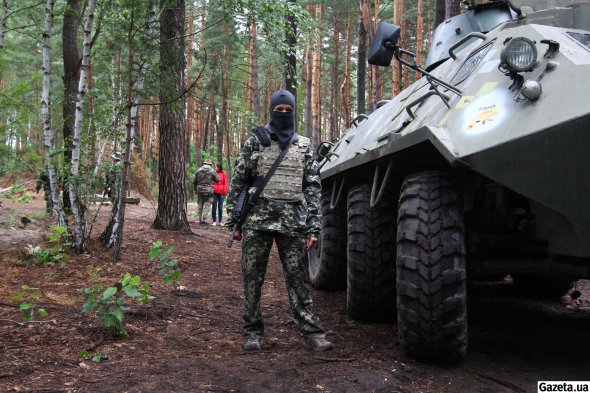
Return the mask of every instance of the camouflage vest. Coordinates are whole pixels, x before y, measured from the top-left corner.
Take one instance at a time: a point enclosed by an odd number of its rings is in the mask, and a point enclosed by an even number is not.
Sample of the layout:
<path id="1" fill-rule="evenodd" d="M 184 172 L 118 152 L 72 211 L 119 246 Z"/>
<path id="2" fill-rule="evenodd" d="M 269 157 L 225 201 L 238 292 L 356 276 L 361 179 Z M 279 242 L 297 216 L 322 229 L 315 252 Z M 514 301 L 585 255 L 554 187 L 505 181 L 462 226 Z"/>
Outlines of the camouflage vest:
<path id="1" fill-rule="evenodd" d="M 295 202 L 304 200 L 302 188 L 303 177 L 305 166 L 305 154 L 311 139 L 305 137 L 299 136 L 298 141 L 291 145 L 288 152 L 266 185 L 261 196 L 270 199 Z M 278 143 L 272 141 L 269 146 L 264 146 L 261 142 L 258 156 L 257 167 L 257 171 L 260 176 L 265 176 L 281 152 Z"/>

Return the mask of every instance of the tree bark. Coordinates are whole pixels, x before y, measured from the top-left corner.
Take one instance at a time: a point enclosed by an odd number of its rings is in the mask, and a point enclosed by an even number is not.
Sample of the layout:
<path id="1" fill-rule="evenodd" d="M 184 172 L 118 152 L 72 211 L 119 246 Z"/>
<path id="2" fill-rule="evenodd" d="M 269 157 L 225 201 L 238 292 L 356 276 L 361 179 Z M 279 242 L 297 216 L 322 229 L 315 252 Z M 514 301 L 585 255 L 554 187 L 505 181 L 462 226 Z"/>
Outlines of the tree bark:
<path id="1" fill-rule="evenodd" d="M 58 190 L 58 185 L 57 172 L 54 164 L 51 158 L 55 151 L 55 136 L 51 126 L 51 109 L 50 92 L 51 70 L 51 51 L 50 40 L 53 21 L 53 12 L 55 0 L 46 0 L 44 29 L 43 34 L 42 57 L 42 68 L 43 76 L 40 111 L 43 123 L 45 156 L 45 163 L 50 181 L 50 187 L 53 206 L 53 213 L 57 220 L 57 224 L 67 229 L 67 225 L 61 199 Z"/>
<path id="2" fill-rule="evenodd" d="M 3 5 L 1 10 L 0 11 L 0 48 L 3 48 L 4 37 L 7 29 L 7 21 L 8 11 L 10 7 L 10 0 L 3 0 Z"/>
<path id="3" fill-rule="evenodd" d="M 316 21 L 318 21 L 318 26 L 316 29 L 317 39 L 315 49 L 313 53 L 312 88 L 312 122 L 311 137 L 312 143 L 316 146 L 318 146 L 320 142 L 321 126 L 321 105 L 320 82 L 322 47 L 322 31 L 319 23 L 322 18 L 322 5 L 317 3 L 315 13 Z"/>
<path id="4" fill-rule="evenodd" d="M 184 0 L 161 0 L 160 27 L 160 126 L 159 193 L 157 214 L 152 227 L 156 229 L 161 229 L 191 232 L 187 218 L 187 200 L 185 158 L 184 99 L 177 97 L 185 90 L 184 81 L 185 62 L 184 57 L 184 30 L 185 4 Z"/>
<path id="5" fill-rule="evenodd" d="M 417 9 L 416 32 L 416 62 L 418 66 L 422 67 L 423 35 L 423 0 L 417 0 Z M 421 72 L 415 72 L 415 79 L 418 80 L 421 76 Z"/>
<path id="6" fill-rule="evenodd" d="M 435 28 L 441 23 L 445 21 L 445 0 L 436 0 L 435 9 L 435 17 L 434 26 Z"/>
<path id="7" fill-rule="evenodd" d="M 332 67 L 330 93 L 330 100 L 331 104 L 329 109 L 330 111 L 330 140 L 336 140 L 339 136 L 339 126 L 338 121 L 339 117 L 337 113 L 338 109 L 338 80 L 339 58 L 339 50 L 340 30 L 338 18 L 334 14 L 334 23 L 333 54 L 334 58 Z"/>
<path id="8" fill-rule="evenodd" d="M 350 14 L 350 10 L 349 8 L 347 13 L 348 21 L 346 40 L 346 49 L 345 66 L 344 79 L 343 83 L 341 87 L 342 105 L 344 112 L 344 119 L 346 128 L 350 127 L 351 121 L 351 89 L 350 84 L 351 62 L 352 38 L 352 20 Z"/>
<path id="9" fill-rule="evenodd" d="M 358 56 L 357 73 L 357 115 L 366 112 L 366 86 L 367 52 L 367 27 L 365 23 L 364 13 L 366 8 L 365 5 L 368 0 L 360 0 L 359 32 Z"/>
<path id="10" fill-rule="evenodd" d="M 297 25 L 295 17 L 292 13 L 289 13 L 287 17 L 287 25 L 286 42 L 288 50 L 285 54 L 285 89 L 292 93 L 294 97 L 297 97 L 296 51 L 297 35 Z M 295 6 L 296 4 L 296 0 L 287 0 Z"/>
<path id="11" fill-rule="evenodd" d="M 308 33 L 307 39 L 307 43 L 305 51 L 305 79 L 306 89 L 305 100 L 304 135 L 311 138 L 313 125 L 312 122 L 313 116 L 312 107 L 312 80 L 313 76 L 312 57 L 312 35 Z M 307 4 L 307 11 L 311 16 L 313 9 L 313 4 Z"/>
<path id="12" fill-rule="evenodd" d="M 95 0 L 89 0 L 87 7 L 87 13 L 86 22 L 84 28 L 83 51 L 82 61 L 80 69 L 80 77 L 78 85 L 75 114 L 74 131 L 72 141 L 72 155 L 69 182 L 69 192 L 71 207 L 75 222 L 74 231 L 74 247 L 79 254 L 84 250 L 85 227 L 84 209 L 79 190 L 80 179 L 79 178 L 79 172 L 81 149 L 81 141 L 83 121 L 83 113 L 84 101 L 87 88 L 87 75 L 90 57 L 91 34 L 94 17 Z"/>
<path id="13" fill-rule="evenodd" d="M 448 19 L 459 14 L 461 11 L 461 2 L 454 0 L 445 0 L 445 19 Z"/>
<path id="14" fill-rule="evenodd" d="M 258 55 L 256 51 L 256 42 L 257 32 L 254 12 L 251 12 L 248 17 L 249 25 L 249 41 L 248 45 L 249 51 L 249 84 L 248 95 L 249 111 L 254 114 L 256 125 L 261 121 L 260 93 L 258 71 Z"/>
<path id="15" fill-rule="evenodd" d="M 71 162 L 72 158 L 72 139 L 74 130 L 77 90 L 80 78 L 80 64 L 81 60 L 78 50 L 78 32 L 80 24 L 80 7 L 79 0 L 67 0 L 67 4 L 64 13 L 62 39 L 62 45 L 64 69 L 64 74 L 63 78 L 64 84 L 63 123 L 64 161 Z M 65 209 L 70 209 L 71 203 L 68 192 L 64 192 L 63 197 L 64 205 Z M 64 175 L 64 190 L 67 186 L 68 180 Z"/>

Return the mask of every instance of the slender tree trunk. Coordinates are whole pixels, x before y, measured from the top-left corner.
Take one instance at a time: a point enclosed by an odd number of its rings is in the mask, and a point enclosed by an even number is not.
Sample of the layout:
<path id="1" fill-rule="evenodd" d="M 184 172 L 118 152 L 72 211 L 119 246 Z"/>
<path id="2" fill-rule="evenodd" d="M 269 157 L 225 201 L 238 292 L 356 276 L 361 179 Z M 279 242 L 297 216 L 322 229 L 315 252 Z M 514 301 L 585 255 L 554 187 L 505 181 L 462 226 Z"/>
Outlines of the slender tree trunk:
<path id="1" fill-rule="evenodd" d="M 344 79 L 343 83 L 341 87 L 342 105 L 344 112 L 344 119 L 346 128 L 350 127 L 351 121 L 351 89 L 350 85 L 351 63 L 352 37 L 352 20 L 350 14 L 350 10 L 349 8 L 347 13 L 348 21 L 346 40 L 346 49 L 345 66 Z"/>
<path id="2" fill-rule="evenodd" d="M 87 88 L 87 75 L 90 56 L 91 34 L 94 17 L 95 0 L 89 0 L 87 8 L 87 16 L 84 31 L 83 50 L 82 63 L 80 69 L 80 80 L 79 80 L 75 114 L 74 131 L 72 141 L 72 156 L 69 180 L 69 192 L 72 212 L 74 216 L 75 225 L 74 230 L 74 247 L 79 254 L 84 250 L 85 225 L 84 212 L 84 207 L 80 197 L 79 187 L 80 181 L 79 176 L 79 172 L 81 149 L 81 143 L 84 101 Z"/>
<path id="3" fill-rule="evenodd" d="M 311 137 L 312 143 L 316 146 L 318 146 L 320 142 L 321 128 L 321 88 L 320 84 L 322 47 L 322 32 L 319 23 L 316 30 L 317 40 L 313 54 L 312 87 L 312 122 Z M 315 19 L 319 22 L 322 18 L 322 5 L 318 3 L 315 7 Z"/>
<path id="4" fill-rule="evenodd" d="M 340 30 L 338 18 L 334 15 L 334 38 L 333 43 L 334 49 L 333 54 L 334 58 L 332 68 L 332 79 L 330 89 L 330 135 L 329 140 L 336 140 L 339 135 L 338 114 L 337 116 L 338 106 L 338 80 L 339 58 L 339 50 Z"/>
<path id="5" fill-rule="evenodd" d="M 297 98 L 296 59 L 297 27 L 295 16 L 291 13 L 289 13 L 287 19 L 287 24 L 286 43 L 289 51 L 285 55 L 285 89 L 291 92 Z M 296 0 L 287 0 L 295 6 L 296 4 Z"/>
<path id="6" fill-rule="evenodd" d="M 185 129 L 186 127 L 186 151 L 187 163 L 189 167 L 192 160 L 190 153 L 190 148 L 192 137 L 194 131 L 193 114 L 194 108 L 195 92 L 194 90 L 187 93 L 187 112 Z M 187 61 L 187 78 L 188 84 L 192 79 L 190 71 L 192 67 L 193 47 L 194 17 L 194 4 L 191 2 L 187 24 L 188 24 Z"/>
<path id="7" fill-rule="evenodd" d="M 3 5 L 1 10 L 0 11 L 0 48 L 3 48 L 4 37 L 7 29 L 7 21 L 8 11 L 10 7 L 10 0 L 3 0 Z"/>
<path id="8" fill-rule="evenodd" d="M 258 55 L 256 49 L 256 44 L 257 32 L 254 12 L 250 12 L 248 19 L 249 23 L 249 41 L 248 45 L 249 59 L 249 82 L 248 95 L 249 111 L 255 115 L 255 123 L 259 123 L 261 119 L 260 93 L 258 71 Z"/>
<path id="9" fill-rule="evenodd" d="M 225 45 L 222 51 L 223 68 L 222 69 L 221 94 L 220 122 L 220 126 L 218 129 L 216 141 L 217 149 L 217 155 L 216 159 L 218 163 L 223 163 L 223 150 L 224 134 L 229 133 L 228 124 L 229 101 L 230 89 L 230 78 L 229 71 L 231 67 L 230 62 L 231 58 L 228 54 L 228 49 Z"/>
<path id="10" fill-rule="evenodd" d="M 445 21 L 445 0 L 434 0 L 436 1 L 435 8 L 435 16 L 434 27 L 436 27 L 441 23 Z"/>
<path id="11" fill-rule="evenodd" d="M 366 104 L 366 86 L 367 52 L 367 29 L 366 29 L 364 13 L 366 9 L 365 5 L 368 0 L 360 0 L 359 32 L 358 56 L 357 73 L 357 113 L 360 114 L 365 112 L 367 107 Z"/>
<path id="12" fill-rule="evenodd" d="M 185 90 L 184 79 L 185 60 L 184 62 L 184 39 L 178 37 L 184 37 L 185 4 L 184 0 L 162 0 L 160 16 L 160 94 L 161 98 L 160 129 L 159 192 L 157 215 L 152 227 L 156 229 L 176 230 L 190 232 L 190 228 L 187 218 L 187 200 L 185 158 L 184 99 L 177 97 Z"/>
<path id="13" fill-rule="evenodd" d="M 80 78 L 80 58 L 78 50 L 78 33 L 81 17 L 79 0 L 67 0 L 67 4 L 64 12 L 63 25 L 62 41 L 64 72 L 63 128 L 64 158 L 64 162 L 70 163 L 72 159 L 72 142 L 74 127 L 77 93 L 78 86 Z M 71 203 L 68 192 L 63 192 L 64 209 L 71 209 Z M 67 189 L 68 179 L 64 170 L 64 189 Z"/>
<path id="14" fill-rule="evenodd" d="M 423 39 L 423 0 L 417 0 L 417 9 L 416 32 L 416 63 L 422 68 L 422 61 Z M 415 72 L 415 79 L 418 80 L 421 76 L 420 72 Z"/>
<path id="15" fill-rule="evenodd" d="M 43 76 L 40 113 L 43 123 L 45 155 L 45 163 L 50 181 L 50 187 L 53 206 L 53 212 L 57 220 L 57 224 L 63 227 L 67 227 L 64 211 L 58 190 L 59 185 L 57 177 L 57 173 L 52 157 L 55 150 L 55 136 L 51 126 L 51 109 L 50 92 L 51 70 L 51 63 L 50 59 L 51 53 L 50 39 L 53 21 L 53 11 L 55 0 L 46 0 L 45 13 L 45 19 L 43 35 L 42 58 L 42 66 Z"/>
<path id="16" fill-rule="evenodd" d="M 148 59 L 146 54 L 140 54 L 137 64 L 137 73 L 135 77 L 133 73 L 135 61 L 135 54 L 133 50 L 129 50 L 127 64 L 128 81 L 127 94 L 127 101 L 126 105 L 128 117 L 126 129 L 125 148 L 123 154 L 121 176 L 117 178 L 118 184 L 116 188 L 117 192 L 111 213 L 111 218 L 100 238 L 106 247 L 113 247 L 113 261 L 117 261 L 121 259 L 121 249 L 123 238 L 123 234 L 125 215 L 125 199 L 127 194 L 130 169 L 130 159 L 133 148 L 133 139 L 135 134 L 138 133 L 138 114 L 139 96 L 143 88 L 143 82 L 145 75 Z M 156 0 L 150 0 L 147 10 L 145 28 L 143 32 L 143 41 L 146 42 L 152 35 L 156 12 Z M 128 33 L 128 47 L 133 48 L 134 19 L 132 18 Z"/>
<path id="17" fill-rule="evenodd" d="M 313 91 L 312 86 L 313 72 L 312 61 L 312 35 L 308 34 L 305 52 L 305 82 L 306 86 L 305 105 L 305 115 L 304 119 L 305 131 L 305 136 L 310 137 L 312 136 L 312 132 L 313 126 L 312 121 L 313 117 L 312 104 L 312 95 Z M 313 9 L 313 4 L 307 4 L 307 11 L 311 16 Z"/>
<path id="18" fill-rule="evenodd" d="M 461 11 L 461 2 L 453 0 L 445 0 L 445 19 L 448 19 L 459 14 Z"/>
<path id="19" fill-rule="evenodd" d="M 382 98 L 381 86 L 379 74 L 380 74 L 380 67 L 376 66 L 370 66 L 371 74 L 371 109 L 372 111 L 376 110 L 376 105 Z M 365 21 L 365 25 L 371 28 L 370 32 L 371 42 L 372 42 L 376 29 L 377 25 L 379 22 L 380 18 L 379 14 L 380 2 L 379 0 L 374 0 L 374 21 L 375 22 L 371 23 L 370 12 L 370 7 L 367 1 L 365 4 L 366 9 L 363 13 L 366 17 Z"/>

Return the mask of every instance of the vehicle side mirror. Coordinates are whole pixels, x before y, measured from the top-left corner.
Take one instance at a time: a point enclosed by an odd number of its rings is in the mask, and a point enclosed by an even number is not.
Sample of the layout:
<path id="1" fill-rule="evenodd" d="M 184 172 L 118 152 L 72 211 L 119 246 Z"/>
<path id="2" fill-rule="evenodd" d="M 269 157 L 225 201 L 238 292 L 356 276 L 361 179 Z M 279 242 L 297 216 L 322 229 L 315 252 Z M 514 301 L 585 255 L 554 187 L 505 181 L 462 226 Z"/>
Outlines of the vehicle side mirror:
<path id="1" fill-rule="evenodd" d="M 401 30 L 399 26 L 384 22 L 380 22 L 372 42 L 368 59 L 368 63 L 372 65 L 388 67 L 391 63 L 400 36 Z"/>

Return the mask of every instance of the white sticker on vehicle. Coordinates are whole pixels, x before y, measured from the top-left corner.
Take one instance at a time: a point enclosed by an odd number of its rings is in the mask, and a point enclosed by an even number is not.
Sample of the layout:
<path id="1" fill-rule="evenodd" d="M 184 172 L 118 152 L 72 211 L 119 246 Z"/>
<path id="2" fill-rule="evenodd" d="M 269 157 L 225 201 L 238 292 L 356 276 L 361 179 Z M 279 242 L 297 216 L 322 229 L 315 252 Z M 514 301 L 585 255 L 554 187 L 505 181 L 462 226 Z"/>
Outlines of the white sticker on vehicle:
<path id="1" fill-rule="evenodd" d="M 496 94 L 492 93 L 477 97 L 467 105 L 463 111 L 463 131 L 469 135 L 475 135 L 491 131 L 502 123 L 507 114 L 505 99 L 506 95 Z"/>

